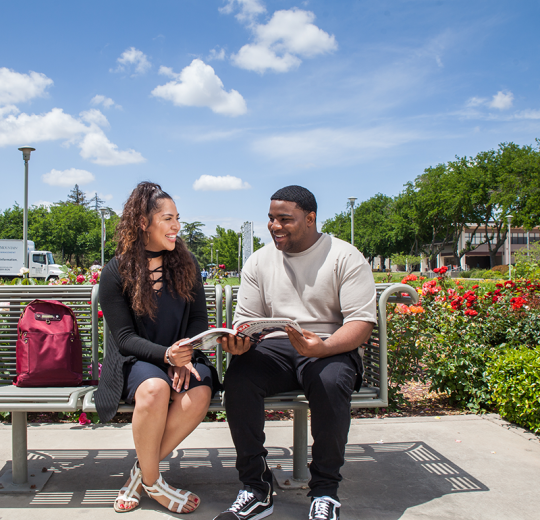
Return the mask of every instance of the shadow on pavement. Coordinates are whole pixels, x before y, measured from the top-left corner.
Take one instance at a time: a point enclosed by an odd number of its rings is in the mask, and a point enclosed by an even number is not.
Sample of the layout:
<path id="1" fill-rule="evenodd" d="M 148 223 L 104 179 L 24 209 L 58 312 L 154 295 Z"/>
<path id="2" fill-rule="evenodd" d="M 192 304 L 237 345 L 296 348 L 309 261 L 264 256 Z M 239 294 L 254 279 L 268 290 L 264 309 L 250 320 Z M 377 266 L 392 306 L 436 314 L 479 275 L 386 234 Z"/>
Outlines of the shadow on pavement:
<path id="1" fill-rule="evenodd" d="M 388 520 L 399 519 L 408 508 L 428 502 L 447 494 L 489 491 L 486 486 L 423 442 L 403 442 L 396 443 L 348 444 L 346 452 L 346 463 L 342 470 L 343 480 L 340 487 L 340 499 L 342 503 L 342 519 L 373 518 Z M 30 450 L 28 460 L 55 472 L 42 492 L 31 495 L 3 495 L 2 508 L 55 508 L 59 509 L 111 507 L 120 487 L 124 484 L 135 457 L 134 450 Z M 201 497 L 203 505 L 190 518 L 208 518 L 229 506 L 235 498 L 240 486 L 235 467 L 235 448 L 177 449 L 161 463 L 161 471 L 165 479 L 172 485 L 193 491 Z M 305 518 L 310 499 L 306 497 L 307 490 L 283 491 L 276 489 L 274 518 Z M 292 470 L 292 451 L 286 448 L 270 447 L 268 461 L 272 468 L 279 464 L 283 470 Z M 165 510 L 147 498 L 142 498 L 141 509 Z M 1 473 L 11 468 L 9 463 L 2 468 Z"/>

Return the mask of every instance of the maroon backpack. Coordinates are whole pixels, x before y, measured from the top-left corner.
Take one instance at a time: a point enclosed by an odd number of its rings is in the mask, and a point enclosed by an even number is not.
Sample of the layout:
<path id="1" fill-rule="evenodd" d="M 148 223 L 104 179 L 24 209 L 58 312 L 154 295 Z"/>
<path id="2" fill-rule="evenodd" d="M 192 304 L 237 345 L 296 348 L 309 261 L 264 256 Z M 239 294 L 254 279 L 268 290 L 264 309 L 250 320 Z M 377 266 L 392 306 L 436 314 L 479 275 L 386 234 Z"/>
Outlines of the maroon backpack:
<path id="1" fill-rule="evenodd" d="M 17 376 L 14 381 L 14 385 L 21 387 L 43 387 L 76 386 L 82 383 L 82 347 L 76 317 L 71 309 L 58 301 L 48 300 L 34 300 L 26 306 L 18 322 L 18 338 L 16 344 L 16 368 Z"/>

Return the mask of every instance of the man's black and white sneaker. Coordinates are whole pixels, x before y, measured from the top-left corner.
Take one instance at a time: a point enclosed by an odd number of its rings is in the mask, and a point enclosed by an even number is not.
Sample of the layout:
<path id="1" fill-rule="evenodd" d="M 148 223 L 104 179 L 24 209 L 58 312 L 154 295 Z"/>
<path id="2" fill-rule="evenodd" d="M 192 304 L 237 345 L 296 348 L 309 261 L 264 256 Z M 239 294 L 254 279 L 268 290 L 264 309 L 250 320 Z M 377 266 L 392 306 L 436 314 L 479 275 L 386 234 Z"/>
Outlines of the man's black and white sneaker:
<path id="1" fill-rule="evenodd" d="M 264 501 L 260 501 L 255 495 L 255 494 L 246 490 L 240 490 L 236 500 L 231 507 L 214 518 L 214 520 L 257 520 L 265 518 L 273 513 L 273 506 L 272 491 L 269 492 L 268 495 Z"/>
<path id="2" fill-rule="evenodd" d="M 322 497 L 315 497 L 312 501 L 309 516 L 309 520 L 339 520 L 340 516 L 340 511 L 341 503 L 328 496 L 324 496 Z"/>

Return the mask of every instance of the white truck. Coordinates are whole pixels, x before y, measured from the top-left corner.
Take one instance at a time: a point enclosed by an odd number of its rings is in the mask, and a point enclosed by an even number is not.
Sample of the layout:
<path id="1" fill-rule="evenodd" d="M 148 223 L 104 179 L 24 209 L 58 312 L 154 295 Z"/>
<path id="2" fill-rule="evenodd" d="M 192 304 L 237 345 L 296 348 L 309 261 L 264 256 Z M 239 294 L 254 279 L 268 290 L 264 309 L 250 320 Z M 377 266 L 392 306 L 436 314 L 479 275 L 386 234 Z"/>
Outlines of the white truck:
<path id="1" fill-rule="evenodd" d="M 24 247 L 23 240 L 0 239 L 0 278 L 4 278 L 8 279 L 20 276 L 20 270 L 24 265 Z M 28 247 L 28 257 L 29 277 L 34 278 L 42 278 L 46 280 L 55 279 L 59 278 L 63 273 L 61 266 L 55 263 L 51 251 L 35 251 L 34 241 L 27 241 Z"/>

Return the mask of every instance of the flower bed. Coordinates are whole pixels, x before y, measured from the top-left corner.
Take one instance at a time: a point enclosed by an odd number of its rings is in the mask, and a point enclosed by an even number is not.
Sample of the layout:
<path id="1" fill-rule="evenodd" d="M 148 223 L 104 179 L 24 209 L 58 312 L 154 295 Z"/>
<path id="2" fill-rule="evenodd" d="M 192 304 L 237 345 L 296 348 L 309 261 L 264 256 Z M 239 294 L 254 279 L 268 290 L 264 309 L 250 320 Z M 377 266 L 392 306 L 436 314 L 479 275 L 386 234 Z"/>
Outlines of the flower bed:
<path id="1" fill-rule="evenodd" d="M 429 382 L 431 389 L 446 394 L 451 404 L 475 412 L 495 408 L 504 414 L 504 408 L 489 368 L 498 362 L 502 356 L 522 348 L 531 350 L 540 346 L 540 285 L 537 281 L 525 280 L 487 281 L 476 283 L 460 279 L 452 280 L 446 276 L 446 268 L 435 269 L 439 278 L 430 280 L 414 275 L 406 276 L 401 282 L 414 286 L 420 295 L 419 306 L 396 305 L 388 320 L 389 377 L 391 384 L 390 396 L 393 406 L 398 406 L 404 399 L 401 389 L 408 381 Z M 536 389 L 537 398 L 540 393 L 540 389 Z M 515 396 L 507 395 L 510 400 Z M 540 428 L 540 416 L 537 423 Z"/>

